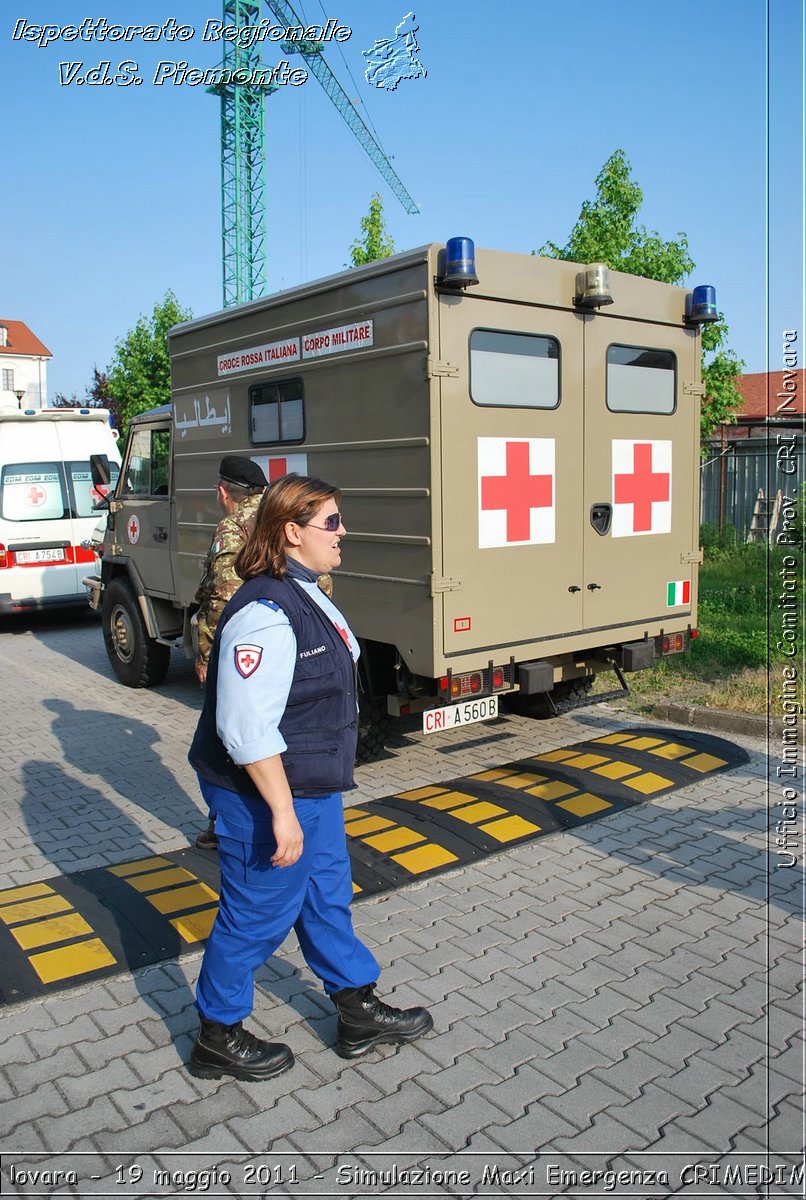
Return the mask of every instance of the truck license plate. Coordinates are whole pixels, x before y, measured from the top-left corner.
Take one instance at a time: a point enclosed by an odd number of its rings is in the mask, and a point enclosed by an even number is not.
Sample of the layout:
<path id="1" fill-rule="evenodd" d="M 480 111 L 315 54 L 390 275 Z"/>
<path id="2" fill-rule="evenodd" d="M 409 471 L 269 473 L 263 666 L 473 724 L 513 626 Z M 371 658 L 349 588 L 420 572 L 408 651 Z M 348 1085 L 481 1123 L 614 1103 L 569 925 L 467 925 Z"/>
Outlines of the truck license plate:
<path id="1" fill-rule="evenodd" d="M 493 696 L 458 703 L 441 708 L 426 710 L 423 714 L 423 732 L 426 734 L 438 732 L 494 718 L 498 715 L 498 696 Z"/>
<path id="2" fill-rule="evenodd" d="M 63 548 L 48 548 L 46 549 L 40 549 L 21 551 L 15 552 L 15 562 L 20 564 L 65 562 L 65 552 Z"/>

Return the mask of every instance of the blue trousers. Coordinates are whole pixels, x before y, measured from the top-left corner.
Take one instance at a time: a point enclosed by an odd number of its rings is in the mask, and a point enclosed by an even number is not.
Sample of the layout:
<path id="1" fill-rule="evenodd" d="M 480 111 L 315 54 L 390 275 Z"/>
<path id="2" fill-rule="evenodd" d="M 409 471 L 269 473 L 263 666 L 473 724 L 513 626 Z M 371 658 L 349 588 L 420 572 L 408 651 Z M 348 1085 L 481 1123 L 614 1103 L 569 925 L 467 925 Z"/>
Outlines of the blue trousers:
<path id="1" fill-rule="evenodd" d="M 219 909 L 205 951 L 197 988 L 196 1006 L 203 1018 L 231 1025 L 249 1015 L 253 1008 L 254 973 L 281 945 L 293 927 L 307 963 L 323 983 L 327 994 L 377 981 L 380 971 L 377 961 L 353 932 L 350 910 L 352 883 L 340 792 L 314 799 L 295 799 L 294 808 L 303 831 L 304 845 L 302 856 L 292 867 L 275 867 L 269 862 L 276 848 L 275 842 L 243 842 L 219 834 L 218 847 L 221 881 Z"/>

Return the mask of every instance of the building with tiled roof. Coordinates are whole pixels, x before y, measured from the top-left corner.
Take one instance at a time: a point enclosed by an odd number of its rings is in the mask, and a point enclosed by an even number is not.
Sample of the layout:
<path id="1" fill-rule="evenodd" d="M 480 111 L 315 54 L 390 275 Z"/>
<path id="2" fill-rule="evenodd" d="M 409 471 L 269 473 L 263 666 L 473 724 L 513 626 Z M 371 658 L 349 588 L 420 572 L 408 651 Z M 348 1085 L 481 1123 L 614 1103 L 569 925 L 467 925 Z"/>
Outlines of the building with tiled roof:
<path id="1" fill-rule="evenodd" d="M 737 378 L 737 387 L 743 398 L 742 407 L 735 413 L 736 423 L 724 427 L 730 440 L 767 436 L 772 431 L 784 429 L 804 431 L 804 416 L 806 401 L 806 370 L 794 370 L 746 374 Z"/>
<path id="2" fill-rule="evenodd" d="M 0 318 L 0 406 L 15 405 L 22 408 L 47 408 L 47 364 L 52 355 L 45 345 L 22 321 Z"/>

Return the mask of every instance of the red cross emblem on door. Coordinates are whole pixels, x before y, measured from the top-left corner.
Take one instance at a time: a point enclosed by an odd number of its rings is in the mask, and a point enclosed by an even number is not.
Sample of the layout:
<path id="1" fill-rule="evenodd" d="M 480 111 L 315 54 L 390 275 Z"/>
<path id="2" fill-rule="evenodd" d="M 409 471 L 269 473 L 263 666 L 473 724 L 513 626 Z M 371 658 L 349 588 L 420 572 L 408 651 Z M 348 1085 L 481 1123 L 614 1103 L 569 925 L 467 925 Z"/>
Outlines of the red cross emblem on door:
<path id="1" fill-rule="evenodd" d="M 138 517 L 134 514 L 132 514 L 126 526 L 128 538 L 131 544 L 135 544 L 138 540 L 140 535 L 140 525 Z"/>
<path id="2" fill-rule="evenodd" d="M 479 503 L 479 548 L 554 542 L 554 439 L 533 439 L 478 438 Z"/>
<path id="3" fill-rule="evenodd" d="M 666 533 L 671 532 L 671 489 L 672 441 L 644 441 L 614 440 L 612 444 L 612 473 L 613 517 L 611 531 L 613 537 Z"/>
<path id="4" fill-rule="evenodd" d="M 28 490 L 27 494 L 30 504 L 35 507 L 41 506 L 47 500 L 47 493 L 43 488 L 38 485 L 32 485 Z"/>

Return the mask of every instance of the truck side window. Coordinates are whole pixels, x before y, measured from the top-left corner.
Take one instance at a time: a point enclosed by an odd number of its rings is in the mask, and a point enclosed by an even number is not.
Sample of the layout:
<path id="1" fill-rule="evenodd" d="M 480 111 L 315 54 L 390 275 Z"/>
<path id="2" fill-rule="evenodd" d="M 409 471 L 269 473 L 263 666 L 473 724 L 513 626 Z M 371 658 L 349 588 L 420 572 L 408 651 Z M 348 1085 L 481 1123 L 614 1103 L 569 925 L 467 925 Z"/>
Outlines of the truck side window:
<path id="1" fill-rule="evenodd" d="M 613 344 L 607 349 L 607 408 L 614 412 L 650 413 L 668 415 L 676 410 L 676 356 L 671 351 Z"/>
<path id="2" fill-rule="evenodd" d="M 136 431 L 132 437 L 130 453 L 124 471 L 126 479 L 120 495 L 137 496 L 164 496 L 168 495 L 170 443 L 170 431 L 144 428 Z"/>
<path id="3" fill-rule="evenodd" d="M 296 378 L 254 386 L 249 389 L 251 444 L 302 442 L 305 435 L 302 379 Z"/>
<path id="4" fill-rule="evenodd" d="M 560 344 L 554 337 L 483 329 L 472 330 L 470 338 L 470 396 L 476 405 L 552 409 L 558 407 L 560 400 Z"/>

